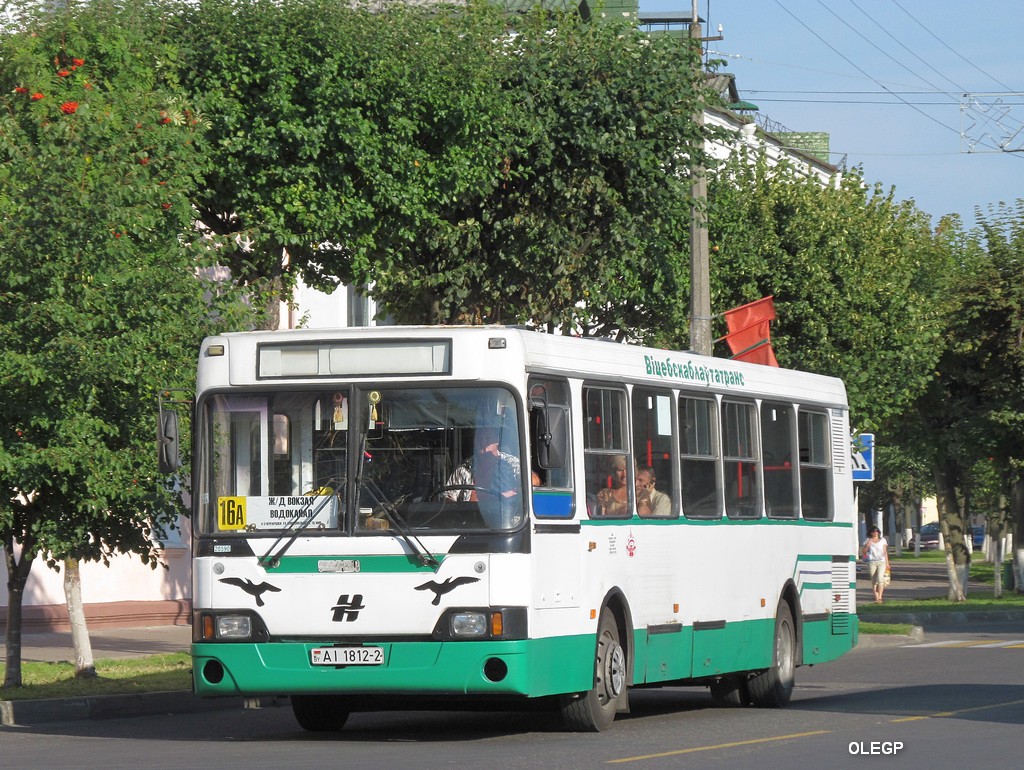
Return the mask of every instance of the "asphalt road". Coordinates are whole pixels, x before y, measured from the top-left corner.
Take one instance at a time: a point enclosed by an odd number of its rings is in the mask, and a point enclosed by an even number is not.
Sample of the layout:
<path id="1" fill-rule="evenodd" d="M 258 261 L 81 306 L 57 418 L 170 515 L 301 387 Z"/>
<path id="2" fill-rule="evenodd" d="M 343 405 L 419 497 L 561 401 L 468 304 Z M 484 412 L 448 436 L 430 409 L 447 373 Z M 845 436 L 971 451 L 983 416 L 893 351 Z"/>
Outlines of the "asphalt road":
<path id="1" fill-rule="evenodd" d="M 1024 709 L 1024 622 L 994 631 L 927 632 L 921 643 L 878 644 L 858 649 L 836 662 L 800 670 L 793 702 L 785 709 L 715 709 L 703 688 L 672 688 L 633 692 L 631 715 L 618 719 L 611 730 L 598 734 L 566 734 L 551 711 L 515 712 L 394 712 L 354 714 L 343 732 L 329 735 L 303 733 L 285 704 L 259 709 L 58 723 L 0 729 L 0 763 L 5 767 L 148 768 L 291 768 L 320 767 L 371 768 L 590 768 L 598 765 L 652 768 L 862 768 L 869 765 L 901 768 L 1019 767 Z"/>

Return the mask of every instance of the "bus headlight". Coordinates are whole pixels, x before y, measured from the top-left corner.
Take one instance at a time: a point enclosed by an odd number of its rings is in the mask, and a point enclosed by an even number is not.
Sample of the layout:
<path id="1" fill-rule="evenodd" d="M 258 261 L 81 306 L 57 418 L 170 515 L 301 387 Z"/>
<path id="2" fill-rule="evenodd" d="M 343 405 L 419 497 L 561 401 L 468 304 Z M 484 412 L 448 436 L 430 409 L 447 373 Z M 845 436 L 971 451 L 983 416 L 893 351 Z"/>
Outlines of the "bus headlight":
<path id="1" fill-rule="evenodd" d="M 207 610 L 195 611 L 193 617 L 193 642 L 269 642 L 269 635 L 261 618 L 250 611 L 237 609 L 218 612 Z"/>
<path id="2" fill-rule="evenodd" d="M 525 607 L 512 607 L 466 608 L 450 608 L 439 617 L 432 633 L 433 638 L 440 641 L 453 640 L 519 640 L 528 638 L 527 627 L 527 612 Z"/>
<path id="3" fill-rule="evenodd" d="M 480 637 L 488 634 L 488 628 L 487 615 L 482 612 L 460 612 L 451 615 L 451 628 L 453 636 L 458 637 Z"/>
<path id="4" fill-rule="evenodd" d="M 252 636 L 252 622 L 250 617 L 246 615 L 224 615 L 216 617 L 216 637 L 220 639 L 246 639 Z"/>

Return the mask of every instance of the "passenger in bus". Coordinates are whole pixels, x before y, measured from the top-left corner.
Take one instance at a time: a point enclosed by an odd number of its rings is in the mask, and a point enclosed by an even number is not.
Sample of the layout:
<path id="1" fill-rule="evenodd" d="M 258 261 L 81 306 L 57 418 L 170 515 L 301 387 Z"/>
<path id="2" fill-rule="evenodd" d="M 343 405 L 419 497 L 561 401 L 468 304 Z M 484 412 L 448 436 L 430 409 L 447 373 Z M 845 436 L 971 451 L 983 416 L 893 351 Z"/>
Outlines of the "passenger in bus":
<path id="1" fill-rule="evenodd" d="M 647 467 L 636 470 L 636 502 L 638 514 L 642 516 L 659 517 L 667 517 L 671 515 L 671 501 L 668 495 L 655 489 L 656 475 L 653 467 Z"/>
<path id="2" fill-rule="evenodd" d="M 596 516 L 623 516 L 628 513 L 629 507 L 627 460 L 624 455 L 614 455 L 611 460 L 609 482 L 611 486 L 600 489 L 597 495 L 597 507 Z"/>
<path id="3" fill-rule="evenodd" d="M 476 430 L 474 437 L 475 454 L 455 469 L 446 482 L 446 487 L 453 487 L 443 492 L 446 498 L 453 501 L 476 501 L 483 497 L 492 499 L 513 497 L 519 493 L 521 484 L 521 470 L 519 457 L 501 450 L 499 429 L 491 427 L 481 427 Z"/>

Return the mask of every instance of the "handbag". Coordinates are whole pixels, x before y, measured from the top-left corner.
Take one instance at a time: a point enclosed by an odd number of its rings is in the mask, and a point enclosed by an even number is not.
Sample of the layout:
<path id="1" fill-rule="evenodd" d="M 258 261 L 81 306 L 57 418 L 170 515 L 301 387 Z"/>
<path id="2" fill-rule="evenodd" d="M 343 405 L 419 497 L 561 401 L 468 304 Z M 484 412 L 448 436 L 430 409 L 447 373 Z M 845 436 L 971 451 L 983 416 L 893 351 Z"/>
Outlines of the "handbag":
<path id="1" fill-rule="evenodd" d="M 882 586 L 888 586 L 891 582 L 891 574 L 889 569 L 887 569 L 884 574 L 882 582 Z"/>

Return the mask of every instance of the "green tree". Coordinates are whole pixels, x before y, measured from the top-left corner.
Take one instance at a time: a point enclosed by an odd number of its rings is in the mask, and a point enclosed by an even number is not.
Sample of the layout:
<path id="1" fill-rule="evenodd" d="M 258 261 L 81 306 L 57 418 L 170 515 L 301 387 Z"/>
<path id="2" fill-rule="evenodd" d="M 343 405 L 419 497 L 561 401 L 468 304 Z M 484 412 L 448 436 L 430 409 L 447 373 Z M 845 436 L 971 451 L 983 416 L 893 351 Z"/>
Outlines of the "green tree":
<path id="1" fill-rule="evenodd" d="M 949 476 L 946 496 L 961 495 L 957 505 L 966 512 L 961 522 L 961 532 L 966 532 L 966 515 L 971 512 L 969 495 L 985 487 L 986 476 L 994 473 L 1000 478 L 1002 495 L 1009 501 L 1009 513 L 1014 525 L 1014 543 L 1021 543 L 1024 536 L 1024 412 L 1020 409 L 1024 394 L 1024 293 L 1020 278 L 1024 263 L 1024 199 L 1010 205 L 1000 205 L 978 214 L 977 243 L 972 243 L 958 289 L 962 302 L 952 325 L 952 340 L 941 373 L 945 433 L 942 437 Z M 1020 546 L 1014 554 L 1018 587 L 1022 585 Z M 921 410 L 937 406 L 935 398 Z"/>
<path id="2" fill-rule="evenodd" d="M 683 343 L 687 330 L 690 201 L 689 158 L 703 158 L 704 131 L 692 118 L 704 96 L 696 52 L 683 42 L 668 37 L 648 38 L 626 22 L 587 23 L 574 14 L 553 17 L 540 14 L 514 19 L 515 35 L 505 48 L 508 67 L 501 97 L 519 108 L 511 115 L 513 139 L 500 159 L 500 177 L 459 205 L 441 209 L 440 223 L 402 255 L 421 280 L 402 284 L 374 274 L 376 296 L 389 308 L 421 308 L 433 296 L 432 320 L 529 322 L 587 335 L 627 337 L 668 345 Z"/>
<path id="3" fill-rule="evenodd" d="M 205 250 L 191 249 L 193 187 L 204 156 L 197 144 L 204 125 L 174 90 L 173 49 L 148 43 L 147 31 L 162 21 L 157 10 L 97 2 L 28 20 L 25 27 L 0 37 L 0 348 L 0 532 L 9 573 L 6 687 L 21 684 L 21 612 L 25 586 L 37 553 L 55 567 L 65 560 L 104 560 L 118 552 L 133 552 L 155 567 L 161 525 L 170 523 L 177 507 L 169 488 L 157 474 L 155 452 L 155 399 L 159 389 L 189 383 L 200 336 L 218 322 L 238 323 L 230 295 L 197 275 Z"/>
<path id="4" fill-rule="evenodd" d="M 181 63 L 183 84 L 211 120 L 209 165 L 195 202 L 203 224 L 226 239 L 222 257 L 237 281 L 281 290 L 299 275 L 309 283 L 329 290 L 339 282 L 417 283 L 419 266 L 400 257 L 417 244 L 424 244 L 440 219 L 438 212 L 499 183 L 507 106 L 497 86 L 506 65 L 499 42 L 505 34 L 503 17 L 493 6 L 471 13 L 440 8 L 424 9 L 405 5 L 354 7 L 328 0 L 262 0 L 240 3 L 229 0 L 205 0 L 182 8 L 177 22 L 165 35 L 180 41 L 187 53 Z M 458 241 L 458 223 L 448 239 Z"/>
<path id="5" fill-rule="evenodd" d="M 619 333 L 677 343 L 685 333 L 689 191 L 683 160 L 703 154 L 703 133 L 691 118 L 702 98 L 697 52 L 677 40 L 643 38 L 630 24 L 582 22 L 575 14 L 511 17 L 488 1 L 442 11 L 395 4 L 367 11 L 322 0 L 244 3 L 207 0 L 184 12 L 172 34 L 187 46 L 182 79 L 212 120 L 211 161 L 198 207 L 205 225 L 240 244 L 230 256 L 233 274 L 241 281 L 288 280 L 295 274 L 322 288 L 341 281 L 372 286 L 372 295 L 400 322 L 531 321 L 596 334 Z"/>
<path id="6" fill-rule="evenodd" d="M 778 318 L 772 325 L 772 340 L 780 365 L 841 377 L 847 384 L 854 428 L 864 431 L 877 430 L 907 410 L 930 381 L 943 348 L 945 295 L 955 251 L 931 232 L 929 219 L 910 202 L 896 202 L 893 193 L 866 186 L 858 170 L 845 173 L 840 183 L 823 186 L 816 178 L 797 175 L 784 166 L 770 168 L 763 157 L 750 161 L 737 154 L 709 185 L 713 307 L 719 312 L 768 295 L 774 295 Z"/>

